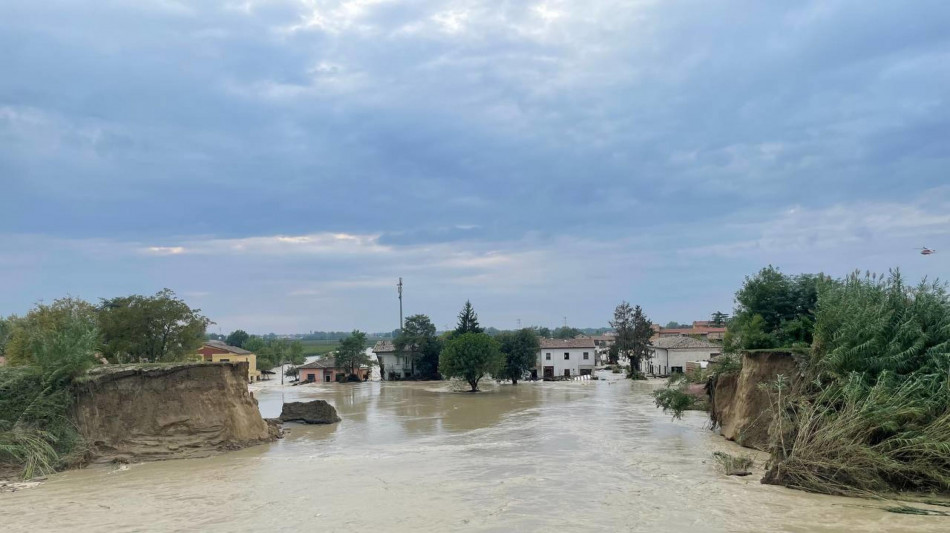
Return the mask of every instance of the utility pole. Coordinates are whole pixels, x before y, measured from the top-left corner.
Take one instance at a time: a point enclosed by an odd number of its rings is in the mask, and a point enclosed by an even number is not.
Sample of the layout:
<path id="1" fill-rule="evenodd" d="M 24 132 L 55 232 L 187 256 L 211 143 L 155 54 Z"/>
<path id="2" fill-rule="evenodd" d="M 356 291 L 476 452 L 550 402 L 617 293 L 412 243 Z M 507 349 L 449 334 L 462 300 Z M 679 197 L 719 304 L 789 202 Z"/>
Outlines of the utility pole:
<path id="1" fill-rule="evenodd" d="M 517 321 L 517 329 L 522 329 L 522 323 L 520 318 L 518 318 Z"/>
<path id="2" fill-rule="evenodd" d="M 403 284 L 401 276 L 397 286 L 398 291 L 399 305 L 399 310 L 400 332 L 403 328 L 403 303 L 402 299 L 403 291 Z"/>

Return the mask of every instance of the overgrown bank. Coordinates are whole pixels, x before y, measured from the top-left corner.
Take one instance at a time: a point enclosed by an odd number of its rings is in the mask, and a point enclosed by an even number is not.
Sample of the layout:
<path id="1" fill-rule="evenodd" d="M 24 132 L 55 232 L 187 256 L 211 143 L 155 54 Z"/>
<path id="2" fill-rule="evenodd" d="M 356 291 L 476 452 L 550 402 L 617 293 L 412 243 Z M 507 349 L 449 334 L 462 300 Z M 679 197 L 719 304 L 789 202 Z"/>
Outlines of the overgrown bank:
<path id="1" fill-rule="evenodd" d="M 897 272 L 885 277 L 853 275 L 820 291 L 812 349 L 801 369 L 802 378 L 796 381 L 779 380 L 769 385 L 774 414 L 770 434 L 771 465 L 765 481 L 818 492 L 853 494 L 897 490 L 950 492 L 950 303 L 943 285 L 925 282 L 915 286 L 906 286 Z"/>
<path id="2" fill-rule="evenodd" d="M 755 314 L 741 305 L 736 314 L 743 322 L 731 332 L 729 342 L 740 350 L 745 342 L 769 346 L 795 332 L 799 355 L 769 366 L 769 372 L 761 376 L 737 376 L 717 384 L 714 390 L 725 397 L 743 387 L 740 381 L 746 377 L 745 394 L 757 398 L 713 399 L 713 420 L 722 424 L 724 436 L 731 430 L 722 420 L 724 410 L 743 408 L 746 421 L 759 421 L 754 432 L 734 439 L 742 444 L 769 450 L 771 458 L 763 481 L 816 492 L 846 495 L 866 495 L 899 491 L 950 492 L 950 302 L 943 284 L 923 282 L 915 286 L 907 286 L 896 271 L 886 276 L 854 274 L 838 281 L 821 276 L 798 277 L 815 289 L 813 303 L 804 306 L 786 305 L 783 314 L 773 314 L 772 322 L 756 318 L 759 312 L 768 312 L 769 305 L 760 305 Z M 791 302 L 802 289 L 769 269 L 748 280 L 739 295 L 752 295 L 760 302 Z M 808 293 L 801 301 L 809 302 L 812 293 Z M 754 351 L 746 360 L 760 355 Z"/>

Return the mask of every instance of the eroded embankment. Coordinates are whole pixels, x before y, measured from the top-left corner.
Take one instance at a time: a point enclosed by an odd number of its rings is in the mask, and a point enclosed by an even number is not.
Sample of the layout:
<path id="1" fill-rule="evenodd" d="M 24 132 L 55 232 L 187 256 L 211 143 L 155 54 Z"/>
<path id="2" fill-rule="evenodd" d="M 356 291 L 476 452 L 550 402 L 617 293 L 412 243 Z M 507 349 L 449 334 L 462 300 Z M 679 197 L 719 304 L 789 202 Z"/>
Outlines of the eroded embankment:
<path id="1" fill-rule="evenodd" d="M 714 424 L 719 426 L 722 434 L 726 439 L 734 441 L 743 446 L 763 450 L 768 447 L 768 429 L 771 422 L 771 415 L 769 395 L 760 385 L 774 382 L 780 374 L 792 380 L 797 373 L 795 361 L 791 353 L 778 352 L 743 353 L 742 371 L 738 374 L 724 375 L 717 377 L 711 388 L 710 415 Z"/>
<path id="2" fill-rule="evenodd" d="M 264 421 L 247 387 L 245 363 L 188 363 L 167 366 L 131 367 L 101 367 L 93 370 L 75 386 L 76 398 L 73 408 L 73 416 L 89 450 L 86 458 L 92 462 L 153 460 L 203 456 L 219 451 L 235 449 L 270 441 L 277 437 L 277 429 Z"/>

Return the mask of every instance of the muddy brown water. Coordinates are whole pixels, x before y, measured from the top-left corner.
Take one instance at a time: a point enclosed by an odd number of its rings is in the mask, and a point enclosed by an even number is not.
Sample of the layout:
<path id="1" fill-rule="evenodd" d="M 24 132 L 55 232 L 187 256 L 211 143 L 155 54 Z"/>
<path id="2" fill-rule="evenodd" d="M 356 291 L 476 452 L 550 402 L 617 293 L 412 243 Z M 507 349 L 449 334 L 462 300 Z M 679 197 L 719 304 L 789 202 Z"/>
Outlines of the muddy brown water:
<path id="1" fill-rule="evenodd" d="M 263 415 L 277 416 L 282 401 L 323 398 L 335 404 L 344 422 L 329 426 L 291 426 L 292 432 L 282 441 L 208 458 L 138 464 L 125 467 L 97 467 L 57 474 L 40 487 L 0 495 L 0 531 L 552 531 L 936 531 L 950 531 L 950 519 L 887 513 L 868 501 L 815 495 L 759 484 L 758 477 L 725 477 L 716 471 L 710 454 L 715 451 L 744 452 L 708 430 L 703 413 L 689 413 L 683 421 L 673 421 L 654 407 L 650 395 L 656 384 L 621 381 L 595 381 L 579 383 L 546 383 L 494 386 L 479 394 L 458 393 L 445 383 L 402 383 L 324 384 L 257 391 Z"/>

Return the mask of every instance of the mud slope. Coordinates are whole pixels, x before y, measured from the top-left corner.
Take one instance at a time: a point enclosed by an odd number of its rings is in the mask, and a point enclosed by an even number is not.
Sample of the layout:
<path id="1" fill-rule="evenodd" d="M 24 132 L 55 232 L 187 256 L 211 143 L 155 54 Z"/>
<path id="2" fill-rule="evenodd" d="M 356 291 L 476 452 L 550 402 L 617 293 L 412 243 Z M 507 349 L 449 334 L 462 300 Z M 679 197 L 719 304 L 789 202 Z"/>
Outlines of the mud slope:
<path id="1" fill-rule="evenodd" d="M 209 455 L 218 451 L 235 449 L 270 441 L 276 438 L 276 431 L 263 420 L 255 402 L 247 388 L 245 363 L 189 363 L 173 365 L 130 367 L 102 367 L 90 372 L 89 377 L 76 386 L 76 400 L 72 414 L 89 448 L 88 460 L 95 462 L 118 460 L 155 460 Z"/>

